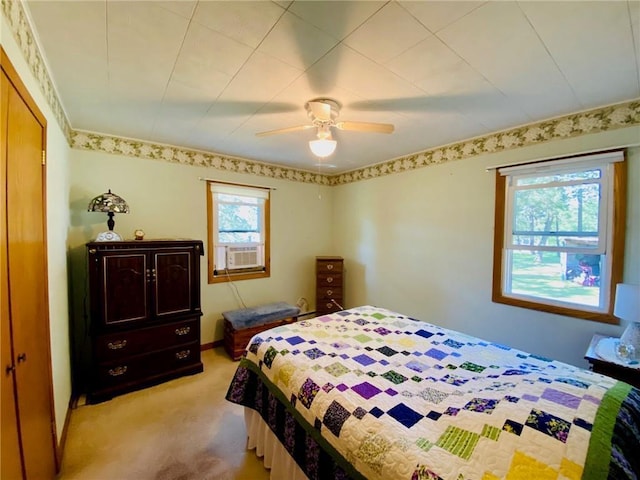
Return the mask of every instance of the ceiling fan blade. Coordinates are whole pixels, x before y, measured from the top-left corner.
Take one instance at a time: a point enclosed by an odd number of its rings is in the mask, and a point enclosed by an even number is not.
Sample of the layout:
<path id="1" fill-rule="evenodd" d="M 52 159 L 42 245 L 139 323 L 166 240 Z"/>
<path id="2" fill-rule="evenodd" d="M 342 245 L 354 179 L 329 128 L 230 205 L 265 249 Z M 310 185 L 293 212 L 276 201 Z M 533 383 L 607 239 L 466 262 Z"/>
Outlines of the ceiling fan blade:
<path id="1" fill-rule="evenodd" d="M 315 128 L 314 125 L 300 125 L 296 126 L 267 131 L 256 133 L 256 136 L 260 137 L 277 134 L 287 133 L 297 131 L 306 130 L 311 128 Z"/>
<path id="2" fill-rule="evenodd" d="M 315 101 L 308 102 L 308 107 L 312 114 L 315 118 L 321 121 L 331 121 L 331 106 L 327 103 Z"/>
<path id="3" fill-rule="evenodd" d="M 364 122 L 342 121 L 340 122 L 336 122 L 335 127 L 342 130 L 365 132 L 382 133 L 389 134 L 394 131 L 394 125 L 390 124 Z"/>

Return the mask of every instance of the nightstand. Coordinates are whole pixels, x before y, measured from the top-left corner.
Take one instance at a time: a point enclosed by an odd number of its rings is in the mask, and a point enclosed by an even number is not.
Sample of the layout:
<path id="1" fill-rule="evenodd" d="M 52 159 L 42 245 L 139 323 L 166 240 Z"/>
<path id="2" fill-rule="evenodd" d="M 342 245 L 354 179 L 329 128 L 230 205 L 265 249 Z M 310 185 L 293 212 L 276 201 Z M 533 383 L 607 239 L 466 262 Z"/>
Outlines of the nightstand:
<path id="1" fill-rule="evenodd" d="M 640 369 L 628 367 L 624 365 L 612 362 L 598 356 L 596 352 L 596 346 L 601 339 L 609 337 L 601 334 L 594 334 L 590 344 L 584 357 L 591 365 L 591 368 L 594 372 L 609 376 L 616 379 L 630 384 L 637 388 L 640 388 Z"/>

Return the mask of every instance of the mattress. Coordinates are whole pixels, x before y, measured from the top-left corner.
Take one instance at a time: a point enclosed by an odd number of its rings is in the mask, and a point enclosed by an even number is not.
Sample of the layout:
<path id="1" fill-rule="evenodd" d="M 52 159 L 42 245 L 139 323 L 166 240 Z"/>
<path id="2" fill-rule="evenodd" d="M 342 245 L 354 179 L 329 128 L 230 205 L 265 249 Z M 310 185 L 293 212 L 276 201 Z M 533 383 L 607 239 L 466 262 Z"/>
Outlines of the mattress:
<path id="1" fill-rule="evenodd" d="M 450 330 L 381 308 L 364 306 L 270 329 L 253 337 L 228 389 L 227 399 L 256 411 L 300 468 L 310 479 L 435 479 L 450 480 L 624 478 L 637 478 L 640 470 L 640 392 L 625 383 L 577 367 Z"/>

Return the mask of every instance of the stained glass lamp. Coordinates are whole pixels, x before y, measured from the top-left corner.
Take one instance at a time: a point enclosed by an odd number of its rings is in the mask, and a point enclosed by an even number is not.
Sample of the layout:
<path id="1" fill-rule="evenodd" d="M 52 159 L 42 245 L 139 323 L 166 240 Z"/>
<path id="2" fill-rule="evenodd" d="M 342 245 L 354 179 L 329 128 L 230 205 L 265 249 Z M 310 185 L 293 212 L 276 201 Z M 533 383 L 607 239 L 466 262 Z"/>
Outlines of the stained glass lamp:
<path id="1" fill-rule="evenodd" d="M 101 232 L 96 239 L 96 241 L 121 241 L 122 237 L 114 231 L 115 222 L 113 218 L 116 213 L 129 213 L 130 211 L 129 206 L 123 198 L 109 191 L 97 196 L 91 200 L 88 206 L 88 212 L 102 212 L 107 213 L 108 217 L 107 225 L 109 230 L 105 232 Z"/>

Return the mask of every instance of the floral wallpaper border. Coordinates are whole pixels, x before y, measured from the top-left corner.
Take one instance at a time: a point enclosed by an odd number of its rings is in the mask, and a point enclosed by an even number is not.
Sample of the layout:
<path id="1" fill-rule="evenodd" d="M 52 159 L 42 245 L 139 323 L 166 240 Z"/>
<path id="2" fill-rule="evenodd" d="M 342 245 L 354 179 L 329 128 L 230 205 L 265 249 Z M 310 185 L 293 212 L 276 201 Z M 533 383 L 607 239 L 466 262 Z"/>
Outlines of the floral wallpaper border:
<path id="1" fill-rule="evenodd" d="M 242 158 L 226 156 L 221 154 L 206 152 L 179 147 L 94 133 L 79 131 L 73 131 L 71 137 L 71 146 L 75 148 L 131 156 L 148 159 L 159 160 L 187 165 L 211 167 L 220 170 L 231 172 L 244 173 L 273 178 L 325 185 L 331 185 L 330 177 L 322 174 L 275 165 Z"/>
<path id="2" fill-rule="evenodd" d="M 1 4 L 2 12 L 12 30 L 15 39 L 28 65 L 56 119 L 70 144 L 71 132 L 71 128 L 50 76 L 33 33 L 22 4 L 22 1 L 12 0 L 1 0 Z"/>
<path id="3" fill-rule="evenodd" d="M 263 163 L 256 161 L 159 144 L 79 131 L 72 131 L 71 142 L 72 147 L 191 165 L 211 167 L 215 169 L 324 185 L 340 185 L 402 172 L 437 164 L 468 158 L 482 154 L 493 153 L 556 140 L 632 126 L 640 124 L 640 99 L 633 101 L 569 115 L 476 138 L 402 157 L 341 174 L 327 175 Z"/>
<path id="4" fill-rule="evenodd" d="M 204 166 L 221 170 L 323 185 L 340 185 L 407 171 L 484 154 L 493 153 L 556 140 L 640 125 L 640 99 L 580 112 L 499 132 L 401 157 L 340 174 L 323 174 L 214 153 L 76 130 L 72 130 L 45 65 L 21 2 L 16 0 L 1 0 L 3 13 L 12 29 L 17 42 L 31 70 L 72 148 L 105 152 L 195 166 Z"/>
<path id="5" fill-rule="evenodd" d="M 551 141 L 628 127 L 640 124 L 640 99 L 564 116 L 515 128 L 402 157 L 337 175 L 332 178 L 331 185 L 344 184 L 443 163 L 467 158 L 483 154 L 494 153 Z"/>

